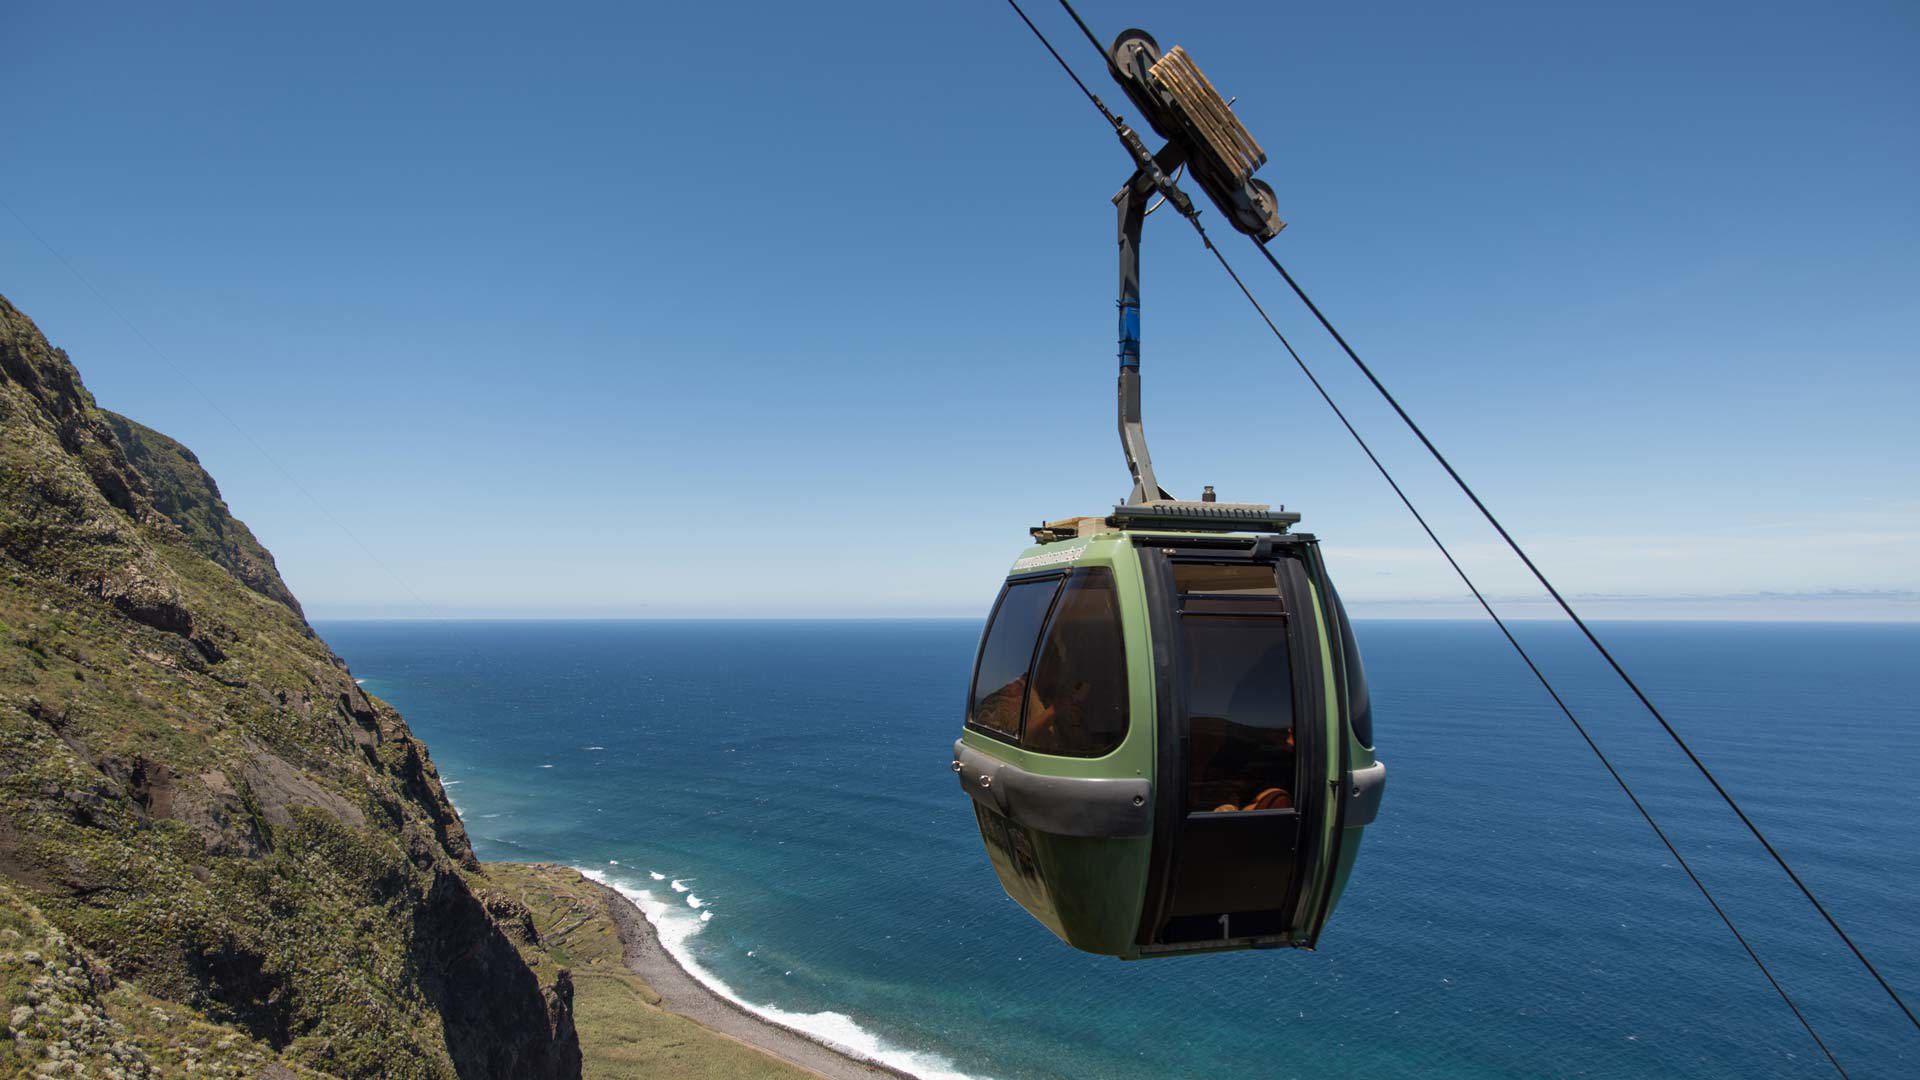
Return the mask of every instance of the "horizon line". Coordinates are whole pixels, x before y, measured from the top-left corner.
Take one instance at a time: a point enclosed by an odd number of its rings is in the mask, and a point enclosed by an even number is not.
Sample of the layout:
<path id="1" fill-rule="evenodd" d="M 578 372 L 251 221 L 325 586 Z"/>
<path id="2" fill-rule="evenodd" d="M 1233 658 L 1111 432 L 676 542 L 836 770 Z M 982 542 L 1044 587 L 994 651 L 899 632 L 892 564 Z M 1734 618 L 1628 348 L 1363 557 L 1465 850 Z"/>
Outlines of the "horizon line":
<path id="1" fill-rule="evenodd" d="M 487 614 L 387 615 L 348 614 L 308 615 L 309 623 L 384 622 L 396 623 L 471 622 L 796 622 L 985 621 L 985 614 L 891 613 L 842 614 L 734 614 Z M 1853 615 L 1811 615 L 1697 614 L 1581 616 L 1586 622 L 1870 625 L 1880 626 L 1920 624 L 1920 613 L 1903 613 L 1897 616 L 1876 618 Z M 1356 622 L 1430 622 L 1491 623 L 1484 613 L 1388 614 L 1367 613 L 1363 608 L 1350 612 Z M 1501 614 L 1506 622 L 1570 622 L 1563 613 L 1555 612 L 1538 614 Z"/>

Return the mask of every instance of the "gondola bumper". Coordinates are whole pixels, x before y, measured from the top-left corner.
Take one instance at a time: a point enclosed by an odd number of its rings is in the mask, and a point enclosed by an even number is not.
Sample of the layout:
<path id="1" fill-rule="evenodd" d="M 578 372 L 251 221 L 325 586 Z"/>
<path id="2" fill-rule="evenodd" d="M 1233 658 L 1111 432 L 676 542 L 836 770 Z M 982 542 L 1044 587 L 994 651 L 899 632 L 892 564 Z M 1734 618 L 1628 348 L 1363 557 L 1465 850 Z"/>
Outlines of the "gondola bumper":
<path id="1" fill-rule="evenodd" d="M 1143 778 L 1082 778 L 1034 773 L 983 753 L 961 741 L 955 741 L 952 764 L 962 789 L 974 800 L 1014 822 L 1038 832 L 1065 837 L 1112 839 L 1139 839 L 1151 835 L 1153 819 L 1151 783 Z"/>
<path id="2" fill-rule="evenodd" d="M 1385 786 L 1386 770 L 1384 763 L 1376 761 L 1371 765 L 1349 772 L 1346 779 L 1347 801 L 1344 812 L 1343 823 L 1346 828 L 1357 828 L 1372 824 L 1378 814 Z"/>

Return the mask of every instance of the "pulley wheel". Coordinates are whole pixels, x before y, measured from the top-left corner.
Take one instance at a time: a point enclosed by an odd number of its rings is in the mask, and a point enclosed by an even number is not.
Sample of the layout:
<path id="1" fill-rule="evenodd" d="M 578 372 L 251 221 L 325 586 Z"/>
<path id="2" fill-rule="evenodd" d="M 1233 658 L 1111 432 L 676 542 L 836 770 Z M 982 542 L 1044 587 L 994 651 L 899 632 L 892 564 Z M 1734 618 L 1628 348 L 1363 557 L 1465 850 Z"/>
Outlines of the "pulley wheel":
<path id="1" fill-rule="evenodd" d="M 1146 31 L 1136 28 L 1129 28 L 1118 34 L 1108 52 L 1110 63 L 1129 81 L 1145 85 L 1147 71 L 1160 57 L 1161 51 L 1155 39 Z"/>

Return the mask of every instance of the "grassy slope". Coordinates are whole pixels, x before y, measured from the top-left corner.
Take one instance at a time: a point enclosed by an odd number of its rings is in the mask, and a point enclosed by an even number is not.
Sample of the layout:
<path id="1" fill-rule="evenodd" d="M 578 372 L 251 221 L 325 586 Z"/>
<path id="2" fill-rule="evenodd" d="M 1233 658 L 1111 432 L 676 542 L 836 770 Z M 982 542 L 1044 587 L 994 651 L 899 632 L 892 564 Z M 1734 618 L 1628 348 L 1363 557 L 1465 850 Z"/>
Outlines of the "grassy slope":
<path id="1" fill-rule="evenodd" d="M 525 911 L 534 930 L 517 934 L 517 942 L 535 972 L 570 969 L 574 986 L 575 1020 L 582 1048 L 586 1080 L 797 1080 L 814 1075 L 659 1008 L 660 996 L 624 966 L 621 944 L 603 894 L 571 868 L 554 865 L 489 864 L 490 887 L 503 899 Z"/>
<path id="2" fill-rule="evenodd" d="M 36 1013 L 31 965 L 0 939 L 0 978 L 7 990 L 0 1077 L 82 1047 L 91 1075 L 140 1075 L 112 1054 L 154 1016 L 138 1003 L 161 1000 L 183 1020 L 170 1034 L 202 1022 L 228 1025 L 233 1046 L 341 1077 L 431 1080 L 578 1075 L 565 981 L 530 971 L 480 897 L 487 883 L 425 751 L 393 709 L 366 695 L 305 621 L 265 550 L 228 511 L 212 481 L 184 446 L 98 408 L 68 359 L 0 297 L 0 887 L 0 926 L 24 936 L 58 934 L 100 1002 L 128 1001 L 122 1036 L 60 1041 Z M 182 1055 L 186 1044 L 159 1037 L 150 1053 Z"/>
<path id="3" fill-rule="evenodd" d="M 27 1077 L 56 1063 L 88 1065 L 89 1075 L 128 1078 L 192 1076 L 215 1078 L 261 1077 L 270 1080 L 324 1080 L 325 1075 L 287 1061 L 273 1049 L 229 1025 L 213 1023 L 194 1010 L 146 995 L 130 984 L 114 980 L 107 966 L 50 924 L 17 890 L 0 882 L 0 1010 L 6 1014 L 9 1037 L 0 1042 L 0 1077 Z"/>

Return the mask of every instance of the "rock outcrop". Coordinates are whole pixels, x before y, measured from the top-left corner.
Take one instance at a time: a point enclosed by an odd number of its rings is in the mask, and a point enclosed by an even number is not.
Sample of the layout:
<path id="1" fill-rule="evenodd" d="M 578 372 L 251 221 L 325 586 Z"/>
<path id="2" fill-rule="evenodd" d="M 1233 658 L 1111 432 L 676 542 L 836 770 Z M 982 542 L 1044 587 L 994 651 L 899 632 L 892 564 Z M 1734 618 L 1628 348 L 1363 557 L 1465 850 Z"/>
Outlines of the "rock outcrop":
<path id="1" fill-rule="evenodd" d="M 565 972 L 542 981 L 514 948 L 519 921 L 488 910 L 482 871 L 427 753 L 393 709 L 365 693 L 310 627 L 264 546 L 229 511 L 211 477 L 179 442 L 98 407 L 64 352 L 51 347 L 27 318 L 0 297 L 0 923 L 55 941 L 74 957 L 71 993 L 94 1009 L 110 984 L 192 1019 L 173 1030 L 228 1029 L 253 1074 L 412 1078 L 575 1078 L 581 1068 Z M 80 1057 L 26 998 L 0 1004 L 24 1019 L 0 1047 L 0 1072 Z M 164 1033 L 118 1039 L 129 1049 L 87 1071 L 131 1075 L 172 1053 Z M 24 963 L 0 940 L 0 976 Z M 111 1049 L 111 1018 L 96 1025 Z"/>

